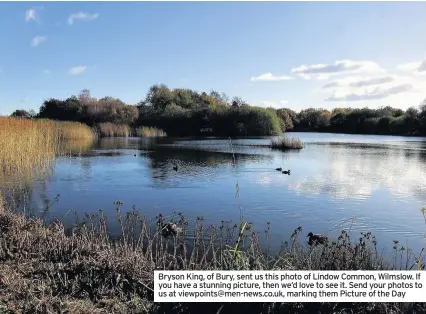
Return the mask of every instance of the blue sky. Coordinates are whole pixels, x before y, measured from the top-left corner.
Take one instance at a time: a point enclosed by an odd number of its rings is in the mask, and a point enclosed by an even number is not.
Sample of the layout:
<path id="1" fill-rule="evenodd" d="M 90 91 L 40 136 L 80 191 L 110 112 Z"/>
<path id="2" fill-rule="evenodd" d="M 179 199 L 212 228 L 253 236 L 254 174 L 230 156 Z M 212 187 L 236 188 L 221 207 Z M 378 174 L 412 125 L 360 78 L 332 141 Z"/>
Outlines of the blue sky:
<path id="1" fill-rule="evenodd" d="M 0 6 L 0 113 L 7 114 L 18 108 L 38 110 L 45 98 L 65 98 L 85 88 L 89 89 L 94 97 L 113 96 L 133 105 L 144 98 L 149 87 L 156 83 L 165 83 L 171 88 L 185 87 L 207 92 L 214 90 L 242 98 L 253 105 L 287 107 L 297 110 L 310 107 L 332 108 L 339 107 L 377 107 L 389 105 L 405 109 L 412 105 L 417 106 L 426 96 L 426 3 L 360 3 L 214 2 L 126 2 L 2 2 Z"/>

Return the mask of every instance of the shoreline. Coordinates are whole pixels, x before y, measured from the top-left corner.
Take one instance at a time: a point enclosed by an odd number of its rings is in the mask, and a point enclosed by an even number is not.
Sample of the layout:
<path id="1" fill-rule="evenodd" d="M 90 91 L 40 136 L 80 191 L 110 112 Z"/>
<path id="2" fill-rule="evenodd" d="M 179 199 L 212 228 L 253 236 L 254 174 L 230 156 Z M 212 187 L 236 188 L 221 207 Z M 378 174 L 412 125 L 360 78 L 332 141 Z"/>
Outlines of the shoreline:
<path id="1" fill-rule="evenodd" d="M 299 130 L 286 130 L 284 134 L 287 133 L 311 133 L 328 134 L 332 134 L 353 135 L 359 135 L 366 136 L 364 135 L 373 136 L 386 136 L 405 137 L 426 137 L 426 135 L 416 134 L 388 134 L 382 133 L 378 134 L 372 133 L 359 133 L 345 132 L 347 133 L 341 132 L 322 130 L 307 130 L 301 129 Z"/>
<path id="2" fill-rule="evenodd" d="M 283 250 L 276 256 L 269 255 L 260 247 L 258 234 L 250 224 L 228 237 L 223 237 L 221 230 L 227 226 L 203 226 L 203 220 L 196 221 L 194 245 L 189 245 L 185 235 L 188 223 L 183 216 L 175 223 L 183 228 L 182 235 L 165 238 L 157 231 L 151 229 L 148 220 L 136 212 L 123 214 L 117 208 L 117 217 L 122 227 L 122 235 L 117 239 L 111 239 L 106 228 L 106 219 L 101 213 L 98 218 L 90 215 L 87 221 L 73 227 L 70 233 L 66 232 L 62 223 L 58 220 L 46 226 L 41 219 L 26 218 L 21 214 L 11 212 L 0 205 L 0 289 L 0 309 L 7 308 L 12 313 L 35 313 L 56 312 L 59 306 L 73 313 L 165 313 L 181 308 L 185 313 L 210 313 L 213 307 L 216 313 L 221 304 L 197 303 L 170 304 L 153 302 L 153 270 L 390 270 L 397 267 L 388 262 L 377 252 L 374 236 L 369 233 L 354 241 L 344 230 L 337 239 L 332 239 L 327 244 L 310 247 L 298 240 L 306 238 L 301 228 L 296 229 Z M 244 309 L 247 313 L 261 312 L 268 308 L 267 314 L 285 311 L 298 314 L 300 309 L 310 312 L 314 310 L 328 311 L 334 308 L 361 311 L 373 308 L 376 313 L 390 313 L 403 310 L 400 304 L 337 303 L 333 304 L 297 303 L 258 303 L 254 304 L 234 303 L 223 303 L 222 313 L 229 313 Z M 426 304 L 410 304 L 420 310 L 426 310 Z M 226 245 L 230 245 L 239 252 L 238 259 Z M 140 222 L 140 232 L 135 232 L 134 225 Z M 416 267 L 413 255 L 409 265 Z M 424 271 L 425 264 L 420 265 Z"/>

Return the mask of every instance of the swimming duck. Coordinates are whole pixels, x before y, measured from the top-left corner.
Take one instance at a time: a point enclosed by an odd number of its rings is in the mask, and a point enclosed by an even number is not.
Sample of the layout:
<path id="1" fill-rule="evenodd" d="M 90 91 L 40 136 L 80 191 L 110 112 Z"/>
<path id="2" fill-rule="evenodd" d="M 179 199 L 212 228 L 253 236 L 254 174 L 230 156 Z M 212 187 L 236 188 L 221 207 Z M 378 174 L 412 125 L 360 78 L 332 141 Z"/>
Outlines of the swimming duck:
<path id="1" fill-rule="evenodd" d="M 136 157 L 136 154 L 134 154 L 134 157 Z"/>
<path id="2" fill-rule="evenodd" d="M 282 171 L 282 167 L 278 168 L 275 169 L 278 171 Z"/>
<path id="3" fill-rule="evenodd" d="M 285 170 L 281 172 L 284 174 L 286 174 L 290 175 L 290 170 L 285 171 Z"/>
<path id="4" fill-rule="evenodd" d="M 310 246 L 318 244 L 323 244 L 327 242 L 328 241 L 328 237 L 324 235 L 318 234 L 314 234 L 311 232 L 309 233 L 308 233 L 307 237 L 309 237 L 308 243 Z"/>
<path id="5" fill-rule="evenodd" d="M 178 171 L 178 166 L 176 164 L 173 166 L 173 170 Z"/>
<path id="6" fill-rule="evenodd" d="M 162 236 L 167 237 L 172 236 L 176 236 L 177 234 L 182 232 L 182 228 L 178 227 L 175 223 L 158 223 L 158 224 L 160 227 L 160 229 Z"/>

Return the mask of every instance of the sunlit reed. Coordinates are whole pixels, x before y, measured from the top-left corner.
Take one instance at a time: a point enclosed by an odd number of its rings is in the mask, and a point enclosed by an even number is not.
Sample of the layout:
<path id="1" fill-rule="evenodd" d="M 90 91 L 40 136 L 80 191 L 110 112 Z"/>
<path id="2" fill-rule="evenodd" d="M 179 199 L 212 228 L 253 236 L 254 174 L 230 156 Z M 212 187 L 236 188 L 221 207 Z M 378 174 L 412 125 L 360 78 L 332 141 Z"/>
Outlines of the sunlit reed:
<path id="1" fill-rule="evenodd" d="M 91 129 L 86 125 L 76 122 L 60 122 L 48 120 L 35 120 L 0 116 L 0 179 L 3 183 L 8 178 L 16 176 L 24 176 L 31 177 L 35 171 L 43 171 L 43 169 L 47 169 L 57 155 L 61 153 L 61 143 L 70 140 L 79 140 L 92 141 L 95 136 Z"/>
<path id="2" fill-rule="evenodd" d="M 136 136 L 141 137 L 163 137 L 167 136 L 166 132 L 163 131 L 163 130 L 152 127 L 147 127 L 144 126 L 136 128 Z"/>
<path id="3" fill-rule="evenodd" d="M 286 136 L 283 136 L 271 141 L 271 148 L 276 149 L 286 150 L 287 149 L 300 149 L 304 148 L 304 143 L 298 138 L 290 138 Z"/>
<path id="4" fill-rule="evenodd" d="M 105 123 L 101 123 L 97 125 L 97 130 L 100 136 L 103 137 L 128 137 L 132 135 L 132 131 L 130 127 L 128 125 L 124 124 L 116 124 L 107 122 Z"/>

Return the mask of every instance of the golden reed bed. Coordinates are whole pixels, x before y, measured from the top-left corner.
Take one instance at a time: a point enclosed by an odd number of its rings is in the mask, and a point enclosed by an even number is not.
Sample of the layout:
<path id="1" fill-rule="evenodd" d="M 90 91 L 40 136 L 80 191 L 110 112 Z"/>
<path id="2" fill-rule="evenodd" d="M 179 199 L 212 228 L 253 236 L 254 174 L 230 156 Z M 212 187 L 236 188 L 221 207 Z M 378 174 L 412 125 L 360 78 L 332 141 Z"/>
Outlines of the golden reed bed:
<path id="1" fill-rule="evenodd" d="M 7 177 L 17 173 L 31 173 L 36 169 L 43 169 L 53 161 L 56 155 L 61 154 L 62 143 L 67 140 L 77 140 L 92 141 L 95 137 L 94 132 L 86 125 L 76 122 L 59 122 L 48 120 L 35 120 L 0 116 L 0 179 L 5 176 Z"/>

